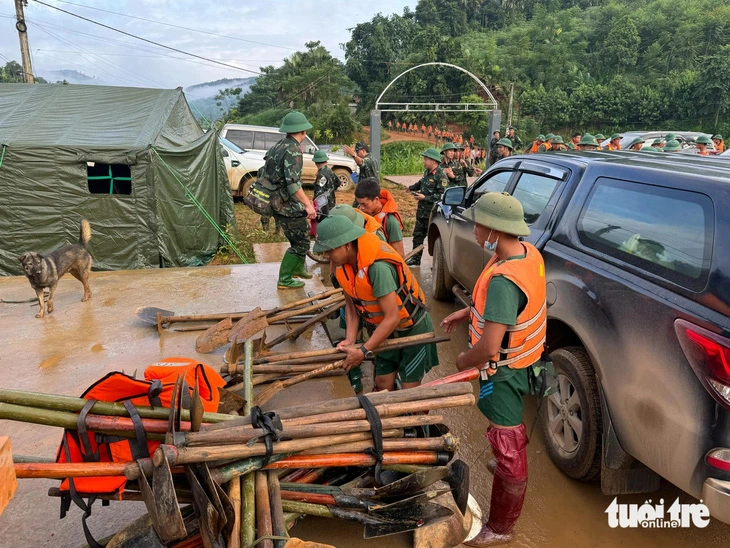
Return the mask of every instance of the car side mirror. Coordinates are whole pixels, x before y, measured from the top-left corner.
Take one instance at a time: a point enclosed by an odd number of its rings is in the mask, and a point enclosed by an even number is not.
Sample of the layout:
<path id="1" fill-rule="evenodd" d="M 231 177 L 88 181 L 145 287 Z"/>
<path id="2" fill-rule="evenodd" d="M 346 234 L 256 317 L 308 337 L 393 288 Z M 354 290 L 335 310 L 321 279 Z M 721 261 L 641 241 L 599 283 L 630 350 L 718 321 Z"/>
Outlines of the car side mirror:
<path id="1" fill-rule="evenodd" d="M 465 195 L 465 187 L 453 187 L 445 190 L 442 199 L 442 204 L 449 206 L 459 206 L 463 203 Z"/>
<path id="2" fill-rule="evenodd" d="M 313 154 L 316 152 L 316 148 L 312 146 L 310 146 L 306 148 L 305 152 L 308 154 Z"/>

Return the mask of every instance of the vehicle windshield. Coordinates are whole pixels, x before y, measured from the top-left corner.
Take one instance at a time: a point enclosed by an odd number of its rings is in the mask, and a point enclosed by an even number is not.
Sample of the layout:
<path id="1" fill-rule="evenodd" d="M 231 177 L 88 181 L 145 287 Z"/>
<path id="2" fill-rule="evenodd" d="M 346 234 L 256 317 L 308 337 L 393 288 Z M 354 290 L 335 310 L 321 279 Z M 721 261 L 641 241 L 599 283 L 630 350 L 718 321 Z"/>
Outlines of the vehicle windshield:
<path id="1" fill-rule="evenodd" d="M 236 153 L 243 154 L 245 151 L 238 146 L 232 142 L 222 137 L 219 137 L 220 140 L 222 144 L 231 150 Z"/>

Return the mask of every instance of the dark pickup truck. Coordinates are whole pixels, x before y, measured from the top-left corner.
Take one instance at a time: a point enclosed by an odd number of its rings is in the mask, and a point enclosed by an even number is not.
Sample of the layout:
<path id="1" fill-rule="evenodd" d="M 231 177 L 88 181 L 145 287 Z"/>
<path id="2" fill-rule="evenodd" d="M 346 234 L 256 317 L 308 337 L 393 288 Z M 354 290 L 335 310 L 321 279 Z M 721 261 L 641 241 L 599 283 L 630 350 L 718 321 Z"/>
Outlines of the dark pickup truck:
<path id="1" fill-rule="evenodd" d="M 500 160 L 468 188 L 447 188 L 433 215 L 428 234 L 428 247 L 433 259 L 433 297 L 442 301 L 456 296 L 467 302 L 476 279 L 491 255 L 474 241 L 473 223 L 462 214 L 485 192 L 508 192 L 520 201 L 532 233 L 525 239 L 540 248 L 546 265 L 548 314 L 547 341 L 558 375 L 558 391 L 541 403 L 539 419 L 552 461 L 568 476 L 582 480 L 600 479 L 603 492 L 610 495 L 656 491 L 661 476 L 696 498 L 702 498 L 715 518 L 730 524 L 730 161 L 724 159 L 639 152 L 568 152 L 517 156 Z"/>

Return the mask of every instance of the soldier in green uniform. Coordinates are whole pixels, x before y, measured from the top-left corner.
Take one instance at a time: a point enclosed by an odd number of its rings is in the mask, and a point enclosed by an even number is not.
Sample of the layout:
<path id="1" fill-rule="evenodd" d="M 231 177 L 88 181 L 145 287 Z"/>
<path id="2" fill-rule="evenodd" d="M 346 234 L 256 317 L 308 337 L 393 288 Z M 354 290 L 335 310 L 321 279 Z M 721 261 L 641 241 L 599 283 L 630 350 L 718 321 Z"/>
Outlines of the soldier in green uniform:
<path id="1" fill-rule="evenodd" d="M 558 135 L 554 135 L 550 141 L 550 151 L 558 152 L 566 150 L 562 136 Z"/>
<path id="2" fill-rule="evenodd" d="M 329 214 L 329 210 L 336 205 L 336 190 L 339 188 L 340 182 L 338 178 L 327 164 L 329 157 L 323 150 L 317 150 L 313 156 L 313 160 L 318 169 L 315 179 L 314 186 L 314 198 L 317 203 L 318 209 L 318 216 L 325 216 Z M 321 204 L 317 201 L 320 196 L 326 196 L 326 204 Z"/>
<path id="3" fill-rule="evenodd" d="M 497 144 L 500 139 L 500 133 L 498 130 L 493 132 L 493 137 L 490 142 L 489 149 L 489 165 L 492 165 L 499 159 L 497 153 Z"/>
<path id="4" fill-rule="evenodd" d="M 578 150 L 583 151 L 593 151 L 597 150 L 599 145 L 596 139 L 592 134 L 586 133 L 582 137 L 578 144 L 579 148 Z"/>
<path id="5" fill-rule="evenodd" d="M 664 145 L 665 147 L 666 142 L 663 138 L 659 137 L 654 140 L 651 145 L 651 148 L 653 148 L 660 152 L 663 151 Z"/>
<path id="6" fill-rule="evenodd" d="M 468 181 L 467 176 L 471 177 L 476 174 L 478 175 L 482 173 L 482 170 L 474 166 L 470 158 L 464 158 L 464 146 L 461 144 L 456 144 L 455 160 L 460 169 L 460 176 L 457 185 L 459 186 L 468 187 Z"/>
<path id="7" fill-rule="evenodd" d="M 515 129 L 512 125 L 507 128 L 506 138 L 510 140 L 513 146 L 512 150 L 516 153 L 523 149 L 523 143 L 519 137 L 515 132 Z"/>
<path id="8" fill-rule="evenodd" d="M 270 222 L 271 216 L 266 216 L 262 215 L 260 218 L 261 225 L 264 232 L 268 232 L 270 227 Z M 258 169 L 257 174 L 257 178 L 265 177 L 264 171 L 265 169 L 265 164 Z M 280 235 L 281 228 L 275 220 L 275 233 Z M 266 162 L 268 155 L 268 151 L 264 156 L 263 160 Z"/>
<path id="9" fill-rule="evenodd" d="M 440 199 L 443 192 L 448 187 L 448 179 L 440 165 L 441 158 L 439 152 L 434 148 L 429 148 L 422 153 L 425 170 L 422 178 L 408 189 L 418 201 L 416 216 L 416 221 L 413 234 L 413 248 L 420 246 L 423 242 L 426 236 L 431 213 L 436 202 Z M 406 262 L 410 266 L 420 266 L 422 252 L 415 255 Z"/>
<path id="10" fill-rule="evenodd" d="M 678 152 L 682 150 L 682 146 L 677 139 L 673 139 L 672 140 L 668 140 L 663 150 L 666 152 Z"/>
<path id="11" fill-rule="evenodd" d="M 600 149 L 602 143 L 606 138 L 603 134 L 599 133 L 597 133 L 594 137 L 598 144 Z"/>
<path id="12" fill-rule="evenodd" d="M 503 138 L 498 141 L 497 146 L 497 154 L 498 160 L 511 156 L 513 153 L 513 145 L 511 141 L 507 138 Z"/>
<path id="13" fill-rule="evenodd" d="M 366 144 L 362 142 L 357 142 L 354 150 L 348 146 L 343 146 L 343 151 L 353 157 L 353 158 L 360 168 L 359 175 L 359 179 L 374 178 L 380 181 L 378 162 L 369 154 L 369 150 Z"/>
<path id="14" fill-rule="evenodd" d="M 552 133 L 548 133 L 545 137 L 544 141 L 538 148 L 538 152 L 540 153 L 552 150 L 554 150 L 552 147 L 552 141 L 556 136 Z"/>
<path id="15" fill-rule="evenodd" d="M 441 168 L 448 179 L 449 187 L 457 185 L 461 175 L 461 167 L 454 159 L 456 149 L 456 145 L 451 142 L 446 142 L 440 152 L 442 157 L 441 164 Z"/>
<path id="16" fill-rule="evenodd" d="M 304 283 L 293 278 L 309 279 L 313 276 L 306 271 L 305 256 L 309 248 L 309 220 L 315 219 L 316 213 L 312 204 L 302 188 L 301 178 L 303 161 L 301 143 L 306 135 L 306 131 L 312 128 L 304 114 L 294 111 L 285 116 L 279 131 L 287 135 L 269 150 L 264 169 L 265 176 L 276 188 L 281 203 L 274 211 L 274 218 L 281 227 L 290 243 L 290 247 L 283 257 L 279 272 L 277 289 L 291 289 L 304 287 Z"/>
<path id="17" fill-rule="evenodd" d="M 579 150 L 578 148 L 582 135 L 580 132 L 577 132 L 572 135 L 571 141 L 568 143 L 567 147 L 572 150 Z"/>

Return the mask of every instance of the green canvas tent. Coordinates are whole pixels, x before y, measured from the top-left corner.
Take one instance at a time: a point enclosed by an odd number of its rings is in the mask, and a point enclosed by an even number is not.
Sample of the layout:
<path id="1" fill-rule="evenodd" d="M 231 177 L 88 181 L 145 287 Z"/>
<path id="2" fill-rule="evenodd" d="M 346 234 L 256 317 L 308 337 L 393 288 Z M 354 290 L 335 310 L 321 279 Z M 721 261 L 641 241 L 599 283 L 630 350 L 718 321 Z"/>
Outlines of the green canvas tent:
<path id="1" fill-rule="evenodd" d="M 167 90 L 74 85 L 30 84 L 0 84 L 0 275 L 14 275 L 23 273 L 18 258 L 25 251 L 47 252 L 67 243 L 77 243 L 81 218 L 89 220 L 93 234 L 88 248 L 94 260 L 94 269 L 111 270 L 206 264 L 222 242 L 218 232 L 187 193 L 191 194 L 220 227 L 236 226 L 232 198 L 216 132 L 203 133 L 193 116 L 181 89 Z"/>

